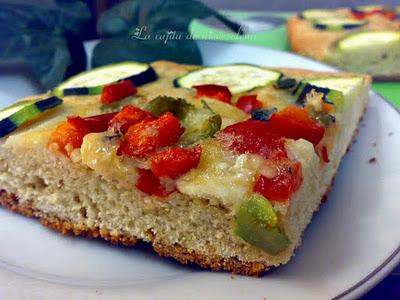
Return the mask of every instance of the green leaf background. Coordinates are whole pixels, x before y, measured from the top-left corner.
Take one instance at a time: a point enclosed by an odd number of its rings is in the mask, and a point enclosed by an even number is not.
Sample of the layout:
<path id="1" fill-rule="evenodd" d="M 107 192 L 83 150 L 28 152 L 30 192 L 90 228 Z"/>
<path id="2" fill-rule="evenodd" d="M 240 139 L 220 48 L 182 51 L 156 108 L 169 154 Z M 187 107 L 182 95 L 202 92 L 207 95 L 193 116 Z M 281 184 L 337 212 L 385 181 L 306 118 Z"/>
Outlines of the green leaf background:
<path id="1" fill-rule="evenodd" d="M 24 63 L 30 66 L 43 86 L 47 89 L 53 88 L 65 79 L 86 69 L 87 61 L 81 34 L 88 26 L 94 26 L 94 19 L 86 2 L 78 0 L 2 0 L 0 15 L 0 64 Z M 239 26 L 200 2 L 193 0 L 126 0 L 115 5 L 101 15 L 96 25 L 98 36 L 103 39 L 95 46 L 92 58 L 92 67 L 130 60 L 145 62 L 150 62 L 162 59 L 191 64 L 201 64 L 202 60 L 200 51 L 195 41 L 189 37 L 189 25 L 195 19 L 202 19 L 210 17 L 215 17 L 229 28 L 237 31 Z M 136 39 L 135 34 L 141 28 L 146 29 L 144 34 L 151 37 L 145 40 Z M 179 37 L 166 41 L 161 37 L 171 37 L 171 33 Z"/>
<path id="2" fill-rule="evenodd" d="M 55 86 L 66 77 L 85 70 L 86 66 L 86 55 L 84 51 L 82 42 L 78 37 L 80 31 L 85 24 L 90 21 L 91 15 L 89 9 L 83 1 L 68 1 L 46 0 L 39 3 L 35 1 L 2 1 L 0 12 L 0 22 L 2 26 L 0 32 L 0 64 L 23 63 L 29 65 L 44 87 L 49 89 Z"/>

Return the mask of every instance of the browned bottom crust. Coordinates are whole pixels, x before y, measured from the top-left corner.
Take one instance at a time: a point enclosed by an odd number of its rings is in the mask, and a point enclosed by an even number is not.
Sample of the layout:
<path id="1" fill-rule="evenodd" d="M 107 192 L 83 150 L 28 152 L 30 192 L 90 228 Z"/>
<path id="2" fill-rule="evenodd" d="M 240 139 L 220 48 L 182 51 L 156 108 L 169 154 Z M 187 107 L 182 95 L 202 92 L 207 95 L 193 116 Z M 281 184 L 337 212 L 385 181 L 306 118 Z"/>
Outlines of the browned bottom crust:
<path id="1" fill-rule="evenodd" d="M 32 206 L 31 202 L 27 201 L 20 205 L 18 197 L 3 190 L 0 190 L 0 205 L 10 210 L 24 215 L 29 217 L 38 218 L 43 225 L 56 231 L 60 232 L 65 235 L 71 235 L 82 236 L 90 238 L 101 238 L 114 244 L 121 244 L 127 246 L 133 246 L 139 243 L 140 239 L 130 235 L 119 234 L 117 235 L 113 234 L 108 230 L 95 227 L 90 227 L 80 224 L 76 224 L 70 221 L 61 219 L 55 216 L 51 216 L 44 214 Z M 171 257 L 183 264 L 189 264 L 194 263 L 204 268 L 208 268 L 214 271 L 224 270 L 237 274 L 252 276 L 260 276 L 270 268 L 266 265 L 259 262 L 243 262 L 234 257 L 228 258 L 210 256 L 195 252 L 187 249 L 178 244 L 171 245 L 167 245 L 157 242 L 153 242 L 152 245 L 154 250 L 161 256 Z"/>

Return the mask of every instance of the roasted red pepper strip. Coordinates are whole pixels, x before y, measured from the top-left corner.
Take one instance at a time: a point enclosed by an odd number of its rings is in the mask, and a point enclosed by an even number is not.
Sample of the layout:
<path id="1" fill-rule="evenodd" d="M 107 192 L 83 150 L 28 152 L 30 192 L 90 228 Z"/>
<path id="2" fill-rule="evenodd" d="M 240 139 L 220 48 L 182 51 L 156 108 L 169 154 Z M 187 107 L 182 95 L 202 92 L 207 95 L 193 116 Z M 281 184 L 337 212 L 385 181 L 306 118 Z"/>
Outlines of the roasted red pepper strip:
<path id="1" fill-rule="evenodd" d="M 120 132 L 125 134 L 128 130 L 130 126 L 145 120 L 146 121 L 151 121 L 156 118 L 149 112 L 143 110 L 137 107 L 131 105 L 123 106 L 123 109 L 113 117 L 109 123 L 109 126 L 115 130 L 116 132 Z"/>
<path id="2" fill-rule="evenodd" d="M 168 112 L 155 120 L 151 121 L 143 121 L 134 125 L 129 128 L 124 137 L 124 139 L 120 146 L 119 153 L 133 157 L 145 158 L 164 147 L 175 145 L 183 133 L 185 129 L 180 125 L 180 121 L 172 113 Z"/>
<path id="3" fill-rule="evenodd" d="M 48 144 L 51 148 L 55 143 L 58 147 L 56 150 L 62 153 L 67 156 L 69 156 L 69 151 L 76 148 L 80 148 L 83 140 L 84 136 L 90 132 L 88 128 L 87 128 L 83 119 L 79 117 L 69 117 L 68 120 L 58 126 L 54 132 L 51 135 L 49 139 Z M 68 144 L 71 149 L 66 149 Z"/>
<path id="4" fill-rule="evenodd" d="M 282 159 L 267 160 L 263 168 L 270 168 L 268 176 L 262 175 L 258 178 L 253 190 L 261 194 L 269 200 L 277 202 L 285 202 L 289 200 L 294 192 L 299 188 L 303 181 L 301 163 L 296 161 L 293 161 L 287 158 L 280 158 Z"/>
<path id="5" fill-rule="evenodd" d="M 234 124 L 227 127 L 217 135 L 218 140 L 224 145 L 228 146 L 231 149 L 241 153 L 247 153 L 259 154 L 265 158 L 282 157 L 287 157 L 283 139 L 275 133 L 270 132 L 268 122 L 250 120 Z"/>
<path id="6" fill-rule="evenodd" d="M 283 137 L 294 139 L 298 139 L 302 138 L 311 142 L 316 146 L 320 141 L 323 137 L 325 132 L 325 128 L 312 119 L 309 115 L 306 110 L 297 106 L 289 106 L 284 109 L 278 112 L 273 114 L 270 119 L 267 123 L 269 127 L 268 131 L 276 134 Z"/>
<path id="7" fill-rule="evenodd" d="M 261 109 L 263 105 L 263 104 L 261 101 L 257 100 L 257 96 L 255 95 L 247 95 L 245 96 L 241 96 L 238 100 L 236 104 L 237 107 L 247 113 L 250 114 L 252 110 L 257 109 Z"/>
<path id="8" fill-rule="evenodd" d="M 232 94 L 226 86 L 217 85 L 213 84 L 204 84 L 206 85 L 201 85 L 193 86 L 193 87 L 197 92 L 196 96 L 197 98 L 206 97 L 213 98 L 226 103 L 231 103 Z"/>
<path id="9" fill-rule="evenodd" d="M 117 115 L 117 112 L 112 112 L 114 113 L 110 113 L 93 116 L 83 118 L 84 121 L 90 132 L 102 132 L 107 130 L 109 122 Z"/>
<path id="10" fill-rule="evenodd" d="M 136 86 L 129 80 L 123 80 L 116 83 L 114 83 L 104 86 L 102 91 L 101 98 L 101 102 L 104 104 L 109 104 L 122 99 L 129 96 L 136 94 L 137 90 Z"/>
<path id="11" fill-rule="evenodd" d="M 249 120 L 229 126 L 217 135 L 217 139 L 224 145 L 240 153 L 252 153 L 262 155 L 270 165 L 269 167 L 273 169 L 272 175 L 261 174 L 254 187 L 254 191 L 261 194 L 271 201 L 288 201 L 292 195 L 300 186 L 302 182 L 302 172 L 300 162 L 289 160 L 285 147 L 285 137 L 292 138 L 308 138 L 314 141 L 321 139 L 325 130 L 322 127 L 322 136 L 320 133 L 320 126 L 313 121 L 303 109 L 295 107 L 285 111 L 281 114 L 271 123 L 272 118 L 267 122 L 261 121 Z"/>
<path id="12" fill-rule="evenodd" d="M 316 152 L 321 159 L 326 163 L 330 162 L 327 146 L 325 145 L 318 144 L 315 148 Z"/>
<path id="13" fill-rule="evenodd" d="M 188 172 L 189 170 L 198 166 L 200 159 L 201 152 L 201 148 L 198 144 L 197 146 L 191 149 L 175 148 L 170 149 L 157 153 L 151 157 L 151 169 L 156 176 L 161 177 L 167 177 L 173 179 L 175 179 L 184 174 Z"/>
<path id="14" fill-rule="evenodd" d="M 143 169 L 138 169 L 139 176 L 137 181 L 136 186 L 139 190 L 149 195 L 153 195 L 161 197 L 165 197 L 172 193 L 175 189 L 170 190 L 172 191 L 167 191 L 166 189 L 161 183 L 159 178 L 155 176 L 151 170 Z"/>
<path id="15" fill-rule="evenodd" d="M 59 125 L 49 138 L 48 145 L 57 144 L 58 146 L 58 151 L 68 156 L 69 154 L 66 148 L 67 144 L 73 149 L 81 147 L 83 140 L 84 136 L 89 133 L 96 132 L 101 132 L 106 131 L 108 127 L 108 123 L 117 113 L 109 113 L 100 115 L 83 118 L 78 116 L 68 117 L 67 121 Z"/>

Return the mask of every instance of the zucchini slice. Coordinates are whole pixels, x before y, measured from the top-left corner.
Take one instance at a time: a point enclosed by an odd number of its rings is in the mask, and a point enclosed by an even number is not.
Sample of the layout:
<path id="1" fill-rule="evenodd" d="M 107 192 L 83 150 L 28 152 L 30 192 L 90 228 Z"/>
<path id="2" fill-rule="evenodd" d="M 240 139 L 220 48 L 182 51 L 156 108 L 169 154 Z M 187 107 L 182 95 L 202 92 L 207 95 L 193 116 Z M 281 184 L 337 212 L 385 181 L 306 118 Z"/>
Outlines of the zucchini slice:
<path id="1" fill-rule="evenodd" d="M 215 84 L 228 87 L 232 94 L 236 94 L 248 91 L 275 81 L 280 77 L 281 73 L 256 66 L 248 64 L 233 64 L 231 65 L 226 65 L 202 68 L 188 73 L 180 77 L 175 79 L 174 84 L 175 86 L 189 88 L 196 85 L 211 84 Z"/>
<path id="2" fill-rule="evenodd" d="M 378 45 L 382 45 L 386 47 L 390 46 L 392 44 L 396 43 L 400 43 L 400 31 L 378 31 L 362 32 L 349 35 L 342 39 L 338 43 L 338 49 L 344 51 L 352 51 L 363 48 L 367 47 L 371 47 Z"/>
<path id="3" fill-rule="evenodd" d="M 302 18 L 306 20 L 313 21 L 323 19 L 334 18 L 338 16 L 337 12 L 333 10 L 317 9 L 308 9 L 310 10 L 306 10 L 300 13 L 300 18 Z"/>
<path id="4" fill-rule="evenodd" d="M 36 101 L 32 100 L 22 101 L 5 108 L 0 111 L 0 139 L 18 128 L 25 123 L 32 120 L 36 118 L 43 112 L 50 109 L 62 104 L 63 100 L 55 96 L 45 99 Z"/>
<path id="5" fill-rule="evenodd" d="M 104 86 L 121 80 L 130 80 L 136 87 L 156 80 L 158 77 L 153 68 L 148 64 L 136 62 L 124 62 L 122 63 L 113 64 L 97 68 L 84 72 L 72 77 L 58 86 L 53 91 L 54 94 L 58 96 L 81 95 L 88 95 L 101 94 L 102 90 Z"/>
<path id="6" fill-rule="evenodd" d="M 314 27 L 323 30 L 343 30 L 352 29 L 364 26 L 367 22 L 364 20 L 358 20 L 347 18 L 329 18 L 331 19 L 322 20 L 318 20 L 313 23 Z"/>

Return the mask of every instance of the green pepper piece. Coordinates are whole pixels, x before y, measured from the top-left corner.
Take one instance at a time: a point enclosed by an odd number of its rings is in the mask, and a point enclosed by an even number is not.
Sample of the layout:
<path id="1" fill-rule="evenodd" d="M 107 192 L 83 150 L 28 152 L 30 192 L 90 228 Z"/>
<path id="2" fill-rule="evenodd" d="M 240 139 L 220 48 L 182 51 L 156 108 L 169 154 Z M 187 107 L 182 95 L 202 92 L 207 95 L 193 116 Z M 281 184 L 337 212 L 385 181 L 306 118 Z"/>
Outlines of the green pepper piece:
<path id="1" fill-rule="evenodd" d="M 147 103 L 146 109 L 153 114 L 158 117 L 167 112 L 171 112 L 178 118 L 182 121 L 188 113 L 190 111 L 195 109 L 194 105 L 190 104 L 185 100 L 181 98 L 176 98 L 165 96 L 159 96 Z"/>
<path id="2" fill-rule="evenodd" d="M 277 225 L 277 216 L 271 203 L 266 199 L 260 195 L 255 195 L 241 205 L 236 215 L 235 226 L 235 233 L 248 243 L 263 250 L 271 255 L 276 255 L 288 247 L 289 241 L 286 235 L 281 232 Z"/>

